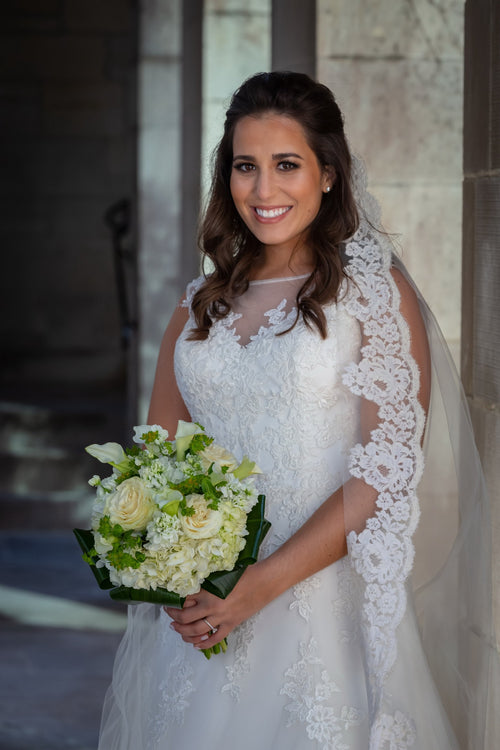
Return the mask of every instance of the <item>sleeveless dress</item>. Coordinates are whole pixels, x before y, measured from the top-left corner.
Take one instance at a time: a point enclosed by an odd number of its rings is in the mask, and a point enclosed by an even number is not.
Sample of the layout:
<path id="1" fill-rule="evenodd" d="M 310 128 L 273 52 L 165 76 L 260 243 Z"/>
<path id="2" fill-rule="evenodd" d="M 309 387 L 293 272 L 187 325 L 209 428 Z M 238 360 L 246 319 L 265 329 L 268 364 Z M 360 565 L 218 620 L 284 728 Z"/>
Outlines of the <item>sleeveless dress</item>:
<path id="1" fill-rule="evenodd" d="M 410 598 L 397 628 L 397 661 L 391 669 L 391 700 L 397 708 L 391 715 L 384 713 L 374 732 L 370 706 L 370 682 L 356 610 L 356 581 L 348 556 L 291 588 L 229 634 L 227 651 L 208 660 L 169 628 L 170 618 L 159 608 L 147 604 L 129 608 L 129 629 L 117 657 L 113 685 L 107 697 L 100 750 L 361 750 L 449 750 L 458 747 L 434 686 L 419 638 Z M 300 319 L 296 323 L 295 299 L 304 277 L 293 278 L 251 282 L 247 292 L 233 302 L 231 315 L 214 323 L 206 341 L 187 341 L 191 318 L 176 344 L 175 359 L 176 380 L 193 421 L 199 421 L 216 441 L 241 458 L 245 453 L 258 463 L 264 474 L 257 478 L 258 489 L 266 495 L 266 515 L 273 525 L 260 551 L 266 557 L 290 537 L 348 476 L 349 452 L 359 439 L 359 398 L 343 382 L 345 367 L 359 360 L 361 328 L 343 299 L 324 308 L 329 332 L 324 340 Z M 188 287 L 186 306 L 201 282 L 199 278 Z"/>

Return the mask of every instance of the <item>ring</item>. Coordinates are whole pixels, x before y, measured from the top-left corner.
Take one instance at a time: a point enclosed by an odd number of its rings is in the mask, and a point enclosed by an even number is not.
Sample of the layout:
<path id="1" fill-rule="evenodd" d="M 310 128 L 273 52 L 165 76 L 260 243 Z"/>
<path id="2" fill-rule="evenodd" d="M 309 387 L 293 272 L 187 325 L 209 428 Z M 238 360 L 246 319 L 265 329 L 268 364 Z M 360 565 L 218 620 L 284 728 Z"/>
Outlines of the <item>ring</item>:
<path id="1" fill-rule="evenodd" d="M 211 635 L 215 634 L 217 632 L 218 628 L 213 627 L 209 621 L 205 618 L 202 618 L 208 627 Z"/>

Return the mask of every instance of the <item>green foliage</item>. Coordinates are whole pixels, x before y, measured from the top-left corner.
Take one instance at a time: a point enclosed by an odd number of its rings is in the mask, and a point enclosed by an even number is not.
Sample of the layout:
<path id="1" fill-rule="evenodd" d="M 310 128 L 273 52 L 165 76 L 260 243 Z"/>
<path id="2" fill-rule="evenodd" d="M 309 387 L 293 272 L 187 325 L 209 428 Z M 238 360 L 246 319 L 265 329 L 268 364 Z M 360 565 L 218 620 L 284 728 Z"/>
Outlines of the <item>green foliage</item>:
<path id="1" fill-rule="evenodd" d="M 179 504 L 179 508 L 181 515 L 186 516 L 193 516 L 195 513 L 195 509 L 192 507 L 187 505 L 185 500 L 181 500 Z"/>
<path id="2" fill-rule="evenodd" d="M 203 433 L 194 435 L 192 439 L 188 450 L 192 453 L 198 453 L 213 442 L 213 438 L 210 437 Z"/>
<path id="3" fill-rule="evenodd" d="M 98 532 L 109 540 L 111 544 L 111 537 L 121 537 L 124 533 L 123 528 L 118 524 L 112 524 L 110 520 L 109 516 L 105 515 L 100 518 L 98 528 Z"/>

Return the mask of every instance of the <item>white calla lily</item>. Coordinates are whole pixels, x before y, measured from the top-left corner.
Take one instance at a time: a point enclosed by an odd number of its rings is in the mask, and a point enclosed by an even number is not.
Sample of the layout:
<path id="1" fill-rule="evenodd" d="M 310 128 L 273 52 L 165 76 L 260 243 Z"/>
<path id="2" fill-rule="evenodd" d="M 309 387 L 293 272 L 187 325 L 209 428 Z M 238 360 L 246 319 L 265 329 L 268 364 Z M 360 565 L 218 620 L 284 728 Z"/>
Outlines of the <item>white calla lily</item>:
<path id="1" fill-rule="evenodd" d="M 84 449 L 92 456 L 102 463 L 107 463 L 113 466 L 115 466 L 128 459 L 121 445 L 113 442 L 108 442 L 102 445 L 98 444 L 91 444 Z"/>
<path id="2" fill-rule="evenodd" d="M 176 447 L 177 459 L 179 461 L 183 460 L 186 452 L 190 445 L 194 436 L 197 434 L 201 434 L 205 432 L 200 426 L 194 423 L 187 422 L 183 420 L 179 420 L 177 430 L 175 437 L 175 443 Z"/>

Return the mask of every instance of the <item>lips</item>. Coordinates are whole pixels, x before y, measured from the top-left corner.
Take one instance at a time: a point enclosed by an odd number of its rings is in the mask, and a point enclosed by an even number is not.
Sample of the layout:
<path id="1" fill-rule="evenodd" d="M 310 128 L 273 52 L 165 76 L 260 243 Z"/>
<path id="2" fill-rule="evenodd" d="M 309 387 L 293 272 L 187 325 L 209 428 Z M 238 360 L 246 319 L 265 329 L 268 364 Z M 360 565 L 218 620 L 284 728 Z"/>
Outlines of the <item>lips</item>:
<path id="1" fill-rule="evenodd" d="M 282 206 L 284 207 L 268 208 L 268 209 L 261 207 L 255 207 L 254 210 L 257 215 L 260 219 L 274 219 L 279 218 L 288 212 L 292 208 L 289 206 Z"/>

